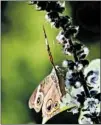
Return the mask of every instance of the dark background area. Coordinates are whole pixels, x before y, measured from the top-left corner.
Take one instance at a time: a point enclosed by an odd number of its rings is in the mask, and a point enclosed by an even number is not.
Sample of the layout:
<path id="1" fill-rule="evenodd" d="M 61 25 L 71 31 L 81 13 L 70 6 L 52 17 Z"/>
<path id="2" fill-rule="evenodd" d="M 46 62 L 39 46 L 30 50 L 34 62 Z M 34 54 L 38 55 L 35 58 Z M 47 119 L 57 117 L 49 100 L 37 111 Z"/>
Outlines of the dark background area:
<path id="1" fill-rule="evenodd" d="M 83 2 L 77 1 L 72 1 L 74 2 L 70 2 L 70 3 L 72 7 L 73 11 L 72 15 L 74 20 L 74 24 L 79 25 L 80 27 L 80 31 L 78 35 L 78 39 L 82 40 L 83 41 L 91 41 L 92 39 L 92 42 L 96 42 L 95 41 L 100 39 L 100 13 L 101 15 L 100 11 L 101 7 L 100 9 L 100 4 L 101 2 L 99 1 L 81 1 Z"/>

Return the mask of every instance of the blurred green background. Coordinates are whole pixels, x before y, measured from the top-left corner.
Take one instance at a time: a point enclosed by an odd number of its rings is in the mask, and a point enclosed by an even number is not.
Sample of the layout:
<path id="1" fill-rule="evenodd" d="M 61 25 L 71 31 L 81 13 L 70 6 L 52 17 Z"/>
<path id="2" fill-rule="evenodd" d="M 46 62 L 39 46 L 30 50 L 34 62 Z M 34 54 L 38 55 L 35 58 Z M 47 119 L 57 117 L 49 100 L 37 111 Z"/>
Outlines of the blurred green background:
<path id="1" fill-rule="evenodd" d="M 36 11 L 34 7 L 30 5 L 28 5 L 28 2 L 18 2 L 14 1 L 14 2 L 9 1 L 5 10 L 4 14 L 7 20 L 5 23 L 2 23 L 2 29 L 1 40 L 2 40 L 1 44 L 2 48 L 1 52 L 2 60 L 2 70 L 1 68 L 2 74 L 2 82 L 1 89 L 2 89 L 1 93 L 2 99 L 1 98 L 2 108 L 2 117 L 1 115 L 2 124 L 22 124 L 35 123 L 34 119 L 30 110 L 28 107 L 28 100 L 30 96 L 33 91 L 44 77 L 49 74 L 52 68 L 52 67 L 49 61 L 44 40 L 43 32 L 42 27 L 44 24 L 50 44 L 52 53 L 54 58 L 55 64 L 61 64 L 62 60 L 66 58 L 71 58 L 63 55 L 62 52 L 61 46 L 55 43 L 57 42 L 54 43 L 56 35 L 58 34 L 58 30 L 53 28 L 51 28 L 50 24 L 46 21 L 44 17 L 46 13 L 47 12 L 44 12 Z M 88 57 L 89 60 L 100 57 L 100 42 L 95 41 L 97 42 L 93 43 L 86 43 L 90 50 L 90 54 Z M 66 10 L 64 13 L 68 15 L 72 15 L 72 10 L 70 5 L 67 1 L 66 7 L 67 6 Z"/>

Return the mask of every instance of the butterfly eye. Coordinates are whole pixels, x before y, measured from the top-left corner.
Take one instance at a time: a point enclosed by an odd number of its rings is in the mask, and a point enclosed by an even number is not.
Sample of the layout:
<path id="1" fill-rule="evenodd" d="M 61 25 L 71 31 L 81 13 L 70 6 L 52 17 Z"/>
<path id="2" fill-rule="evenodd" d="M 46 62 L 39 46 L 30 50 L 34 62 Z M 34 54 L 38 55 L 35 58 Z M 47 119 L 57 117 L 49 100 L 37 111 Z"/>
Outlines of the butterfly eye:
<path id="1" fill-rule="evenodd" d="M 37 105 L 40 105 L 42 101 L 42 95 L 40 94 L 37 99 Z"/>
<path id="2" fill-rule="evenodd" d="M 53 102 L 50 98 L 47 102 L 46 107 L 47 111 L 50 112 L 51 112 L 52 108 L 52 104 Z"/>
<path id="3" fill-rule="evenodd" d="M 56 101 L 54 104 L 54 108 L 57 109 L 59 106 L 58 102 Z"/>
<path id="4" fill-rule="evenodd" d="M 41 101 L 39 100 L 41 100 L 40 97 L 38 97 L 37 102 L 37 104 L 40 104 Z"/>

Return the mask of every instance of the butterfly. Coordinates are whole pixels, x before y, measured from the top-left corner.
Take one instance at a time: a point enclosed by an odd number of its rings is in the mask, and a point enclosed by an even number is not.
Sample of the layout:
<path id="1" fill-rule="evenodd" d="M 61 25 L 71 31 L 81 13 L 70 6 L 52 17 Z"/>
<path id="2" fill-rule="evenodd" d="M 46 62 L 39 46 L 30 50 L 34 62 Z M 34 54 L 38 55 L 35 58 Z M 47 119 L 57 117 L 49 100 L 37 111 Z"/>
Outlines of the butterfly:
<path id="1" fill-rule="evenodd" d="M 63 97 L 65 97 L 66 93 L 64 81 L 63 75 L 62 77 L 61 72 L 61 68 L 60 71 L 58 66 L 55 66 L 52 55 L 50 51 L 50 49 L 47 38 L 44 27 L 43 27 L 47 49 L 53 68 L 50 74 L 44 78 L 38 86 L 34 91 L 31 96 L 28 103 L 29 103 L 29 107 L 30 109 L 34 109 L 36 112 L 40 112 L 42 108 L 42 118 L 43 116 L 42 124 L 46 123 L 47 121 L 57 114 L 67 109 L 69 109 L 75 107 L 75 104 L 69 103 L 67 104 L 63 102 Z M 68 98 L 66 98 L 67 101 L 65 102 L 68 102 L 69 97 L 70 99 L 70 95 L 68 93 Z"/>

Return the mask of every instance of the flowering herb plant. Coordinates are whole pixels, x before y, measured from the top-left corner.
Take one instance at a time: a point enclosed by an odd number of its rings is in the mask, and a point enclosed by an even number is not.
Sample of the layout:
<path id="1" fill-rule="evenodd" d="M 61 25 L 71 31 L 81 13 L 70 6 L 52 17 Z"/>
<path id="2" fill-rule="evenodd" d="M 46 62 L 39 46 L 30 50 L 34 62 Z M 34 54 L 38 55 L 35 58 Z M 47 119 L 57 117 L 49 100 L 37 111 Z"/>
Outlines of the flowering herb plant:
<path id="1" fill-rule="evenodd" d="M 63 75 L 64 81 L 63 85 L 60 84 L 60 88 L 62 95 L 63 93 L 62 101 L 61 105 L 66 105 L 71 104 L 71 102 L 76 104 L 76 107 L 71 108 L 66 112 L 71 112 L 74 114 L 79 112 L 80 114 L 78 121 L 79 124 L 90 124 L 101 123 L 100 116 L 100 104 L 101 100 L 100 85 L 100 59 L 98 59 L 94 60 L 89 63 L 89 62 L 86 58 L 89 53 L 89 49 L 82 43 L 78 42 L 76 39 L 76 37 L 79 31 L 79 26 L 77 26 L 73 25 L 73 22 L 71 17 L 67 16 L 65 16 L 62 14 L 65 8 L 65 3 L 66 2 L 62 3 L 55 1 L 31 1 L 30 5 L 36 5 L 36 9 L 42 11 L 46 11 L 47 13 L 45 17 L 51 24 L 52 26 L 61 30 L 57 36 L 56 38 L 58 42 L 62 47 L 63 49 L 63 53 L 66 55 L 75 57 L 74 58 L 74 60 L 64 60 L 61 67 L 56 67 L 54 64 L 47 39 L 46 33 L 44 27 L 43 28 L 46 41 L 47 48 L 50 58 L 50 60 L 55 70 L 55 71 L 60 70 L 60 73 Z"/>

